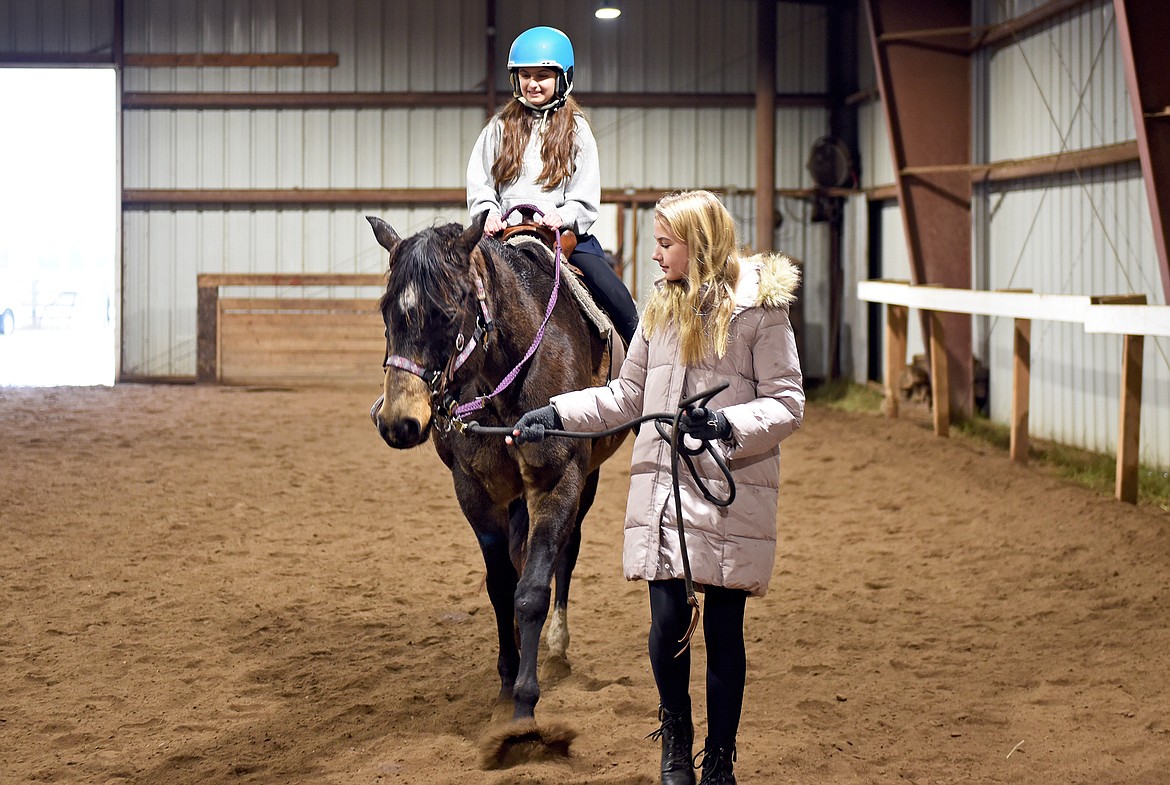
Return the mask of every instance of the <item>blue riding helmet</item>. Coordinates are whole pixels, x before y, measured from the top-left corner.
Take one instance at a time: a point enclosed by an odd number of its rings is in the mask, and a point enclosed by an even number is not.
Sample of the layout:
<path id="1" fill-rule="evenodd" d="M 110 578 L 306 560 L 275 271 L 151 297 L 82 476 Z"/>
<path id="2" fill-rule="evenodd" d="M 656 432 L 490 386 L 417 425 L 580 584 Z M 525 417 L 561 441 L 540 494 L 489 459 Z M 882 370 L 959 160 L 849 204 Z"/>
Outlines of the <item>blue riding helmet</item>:
<path id="1" fill-rule="evenodd" d="M 544 67 L 557 69 L 559 73 L 556 89 L 556 97 L 559 104 L 573 89 L 574 55 L 570 39 L 561 30 L 544 26 L 532 28 L 520 34 L 513 42 L 510 49 L 507 66 L 514 96 L 520 98 L 520 91 L 517 70 L 522 67 Z"/>

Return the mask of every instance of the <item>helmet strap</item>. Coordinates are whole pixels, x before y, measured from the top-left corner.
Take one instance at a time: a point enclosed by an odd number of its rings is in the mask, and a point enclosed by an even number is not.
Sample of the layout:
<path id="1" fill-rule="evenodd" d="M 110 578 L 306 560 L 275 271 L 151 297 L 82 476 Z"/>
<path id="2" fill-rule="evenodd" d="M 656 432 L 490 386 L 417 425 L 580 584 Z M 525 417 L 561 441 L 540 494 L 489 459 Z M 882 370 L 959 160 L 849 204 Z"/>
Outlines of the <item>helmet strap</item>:
<path id="1" fill-rule="evenodd" d="M 536 112 L 552 111 L 564 105 L 573 88 L 572 79 L 572 67 L 567 76 L 564 71 L 558 71 L 556 90 L 556 95 L 548 103 L 538 106 L 533 104 L 524 97 L 521 92 L 516 68 L 509 70 L 509 81 L 512 87 L 514 97 L 527 108 Z"/>

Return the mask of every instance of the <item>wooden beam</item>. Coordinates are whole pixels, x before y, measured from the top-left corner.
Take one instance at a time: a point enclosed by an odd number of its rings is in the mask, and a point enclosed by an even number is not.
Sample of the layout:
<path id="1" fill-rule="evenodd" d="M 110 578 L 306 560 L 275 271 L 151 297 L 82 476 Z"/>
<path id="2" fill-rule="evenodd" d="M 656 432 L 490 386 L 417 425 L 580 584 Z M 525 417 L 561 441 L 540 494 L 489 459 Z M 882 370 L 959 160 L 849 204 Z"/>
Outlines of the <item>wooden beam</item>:
<path id="1" fill-rule="evenodd" d="M 909 307 L 889 303 L 887 307 L 886 338 L 885 397 L 883 403 L 883 410 L 887 417 L 896 418 L 899 413 L 899 383 L 906 366 L 906 361 Z"/>
<path id="2" fill-rule="evenodd" d="M 1029 450 L 1030 380 L 1031 350 L 1031 319 L 1014 319 L 1012 394 L 1009 454 L 1012 461 L 1021 465 L 1027 463 Z"/>
<path id="3" fill-rule="evenodd" d="M 993 26 L 980 38 L 976 40 L 975 45 L 980 48 L 996 46 L 1014 41 L 1025 33 L 1030 33 L 1056 17 L 1099 0 L 1050 0 L 1050 1 L 1008 21 Z"/>
<path id="4" fill-rule="evenodd" d="M 997 161 L 990 164 L 976 167 L 972 173 L 972 181 L 1001 182 L 1075 172 L 1138 161 L 1138 146 L 1134 140 L 1120 143 L 1025 159 Z"/>
<path id="5" fill-rule="evenodd" d="M 1118 500 L 1136 504 L 1139 480 L 1140 432 L 1144 337 L 1140 335 L 1125 335 L 1123 339 L 1118 446 L 1116 464 L 1115 495 Z"/>
<path id="6" fill-rule="evenodd" d="M 923 179 L 935 174 L 967 173 L 973 183 L 988 182 L 1001 182 L 1082 171 L 1138 161 L 1138 144 L 1133 140 L 1119 143 L 1023 159 L 1002 160 L 983 164 L 959 164 L 905 167 L 901 172 L 901 176 Z"/>
<path id="7" fill-rule="evenodd" d="M 225 286 L 385 286 L 385 275 L 376 273 L 202 273 L 197 275 L 197 286 L 200 291 L 219 288 Z"/>
<path id="8" fill-rule="evenodd" d="M 35 52 L 9 51 L 0 53 L 0 66 L 39 65 L 109 65 L 116 64 L 113 51 L 95 52 Z"/>
<path id="9" fill-rule="evenodd" d="M 151 209 L 156 207 L 187 208 L 218 206 L 358 205 L 466 205 L 466 191 L 461 188 L 405 188 L 401 189 L 124 189 L 122 199 L 123 208 L 127 210 Z M 656 203 L 667 191 L 656 189 L 602 189 L 602 202 L 647 206 Z M 711 187 L 712 192 L 723 193 L 725 189 Z"/>
<path id="10" fill-rule="evenodd" d="M 432 204 L 441 205 L 466 204 L 466 191 L 461 188 L 411 188 L 407 189 L 124 189 L 122 200 L 124 209 L 142 209 L 155 206 L 194 207 L 217 205 L 274 206 L 293 205 Z"/>
<path id="11" fill-rule="evenodd" d="M 218 327 L 219 310 L 218 306 L 219 292 L 217 286 L 207 286 L 200 284 L 197 290 L 197 327 L 196 350 L 196 383 L 215 383 L 218 379 L 217 367 Z"/>
<path id="12" fill-rule="evenodd" d="M 929 312 L 929 337 L 932 401 L 933 426 L 935 434 L 940 437 L 949 437 L 951 395 L 949 388 L 950 382 L 948 368 L 948 349 L 946 341 L 943 313 L 933 311 Z"/>
<path id="13" fill-rule="evenodd" d="M 1084 324 L 1089 309 L 1102 297 L 1089 295 L 1058 295 L 1013 291 L 991 291 L 915 285 L 894 281 L 869 280 L 858 282 L 856 295 L 862 301 L 902 305 L 923 310 L 969 315 L 979 315 L 1052 321 Z"/>
<path id="14" fill-rule="evenodd" d="M 1099 0 L 1050 0 L 1050 1 L 1012 19 L 993 25 L 964 25 L 910 30 L 883 34 L 879 39 L 879 43 L 916 43 L 934 38 L 952 36 L 967 35 L 971 38 L 970 51 L 1007 44 L 1031 32 L 1061 15 Z"/>
<path id="15" fill-rule="evenodd" d="M 276 109 L 363 108 L 475 107 L 484 106 L 485 94 L 470 92 L 270 92 L 240 92 L 206 92 L 176 93 L 152 92 L 126 92 L 123 97 L 123 109 Z"/>
<path id="16" fill-rule="evenodd" d="M 755 252 L 771 251 L 775 242 L 775 170 L 776 143 L 775 132 L 775 96 L 777 40 L 777 6 L 772 0 L 758 0 L 757 5 L 757 31 L 755 115 L 755 213 L 755 234 L 753 242 Z"/>
<path id="17" fill-rule="evenodd" d="M 478 92 L 159 92 L 126 92 L 123 97 L 123 109 L 255 109 L 380 108 L 480 107 L 489 105 L 487 94 Z M 664 108 L 754 108 L 756 100 L 755 94 L 721 93 L 575 93 L 575 97 L 587 108 L 628 108 L 641 109 Z M 826 95 L 820 93 L 802 94 L 775 94 L 775 106 L 789 108 L 826 108 L 829 102 Z"/>
<path id="18" fill-rule="evenodd" d="M 878 41 L 883 44 L 913 42 L 931 38 L 969 34 L 982 34 L 991 29 L 991 25 L 977 26 L 964 25 L 959 26 L 932 28 L 901 31 L 894 33 L 884 33 L 878 37 Z"/>
<path id="19" fill-rule="evenodd" d="M 338 53 L 125 53 L 123 65 L 142 67 L 320 67 L 332 68 L 338 66 L 339 58 Z"/>
<path id="20" fill-rule="evenodd" d="M 1085 329 L 1087 333 L 1133 334 L 1152 336 L 1170 337 L 1170 305 L 1118 304 L 1098 304 L 1088 309 L 1085 319 Z"/>

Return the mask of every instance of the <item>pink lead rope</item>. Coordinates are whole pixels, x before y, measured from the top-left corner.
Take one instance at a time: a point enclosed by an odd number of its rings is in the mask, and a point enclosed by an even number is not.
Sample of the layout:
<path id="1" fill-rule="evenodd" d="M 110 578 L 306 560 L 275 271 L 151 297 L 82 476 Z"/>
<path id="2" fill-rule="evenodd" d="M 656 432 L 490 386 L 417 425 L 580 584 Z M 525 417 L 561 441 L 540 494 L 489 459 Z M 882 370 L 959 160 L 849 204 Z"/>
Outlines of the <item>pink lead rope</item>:
<path id="1" fill-rule="evenodd" d="M 555 232 L 554 259 L 554 283 L 544 317 L 531 345 L 522 359 L 497 386 L 490 394 L 478 397 L 467 403 L 459 405 L 454 412 L 458 418 L 482 408 L 487 400 L 496 396 L 505 390 L 514 380 L 524 365 L 532 356 L 541 343 L 546 327 L 557 301 L 561 271 L 562 248 L 561 243 L 561 233 L 558 228 Z M 543 216 L 543 212 L 533 205 L 516 205 L 503 214 L 505 219 L 517 210 L 528 210 Z"/>

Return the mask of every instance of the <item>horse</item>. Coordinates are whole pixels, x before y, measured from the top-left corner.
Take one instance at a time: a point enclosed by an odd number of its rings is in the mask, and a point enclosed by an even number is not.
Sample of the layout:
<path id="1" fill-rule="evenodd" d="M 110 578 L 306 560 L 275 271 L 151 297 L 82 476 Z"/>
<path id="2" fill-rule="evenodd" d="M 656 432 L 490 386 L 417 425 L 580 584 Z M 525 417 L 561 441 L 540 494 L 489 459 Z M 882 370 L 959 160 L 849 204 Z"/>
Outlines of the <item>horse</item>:
<path id="1" fill-rule="evenodd" d="M 367 217 L 378 242 L 389 253 L 386 289 L 379 304 L 386 335 L 384 390 L 369 412 L 380 435 L 391 448 L 411 449 L 430 439 L 452 476 L 456 498 L 476 537 L 486 569 L 486 588 L 494 611 L 498 640 L 499 710 L 512 703 L 512 720 L 481 743 L 485 768 L 501 766 L 516 748 L 543 744 L 553 754 L 566 753 L 573 734 L 543 733 L 534 720 L 540 693 L 537 656 L 540 635 L 549 613 L 553 577 L 557 586 L 548 633 L 548 666 L 567 670 L 567 605 L 572 572 L 579 554 L 582 521 L 594 500 L 601 464 L 619 448 L 626 432 L 597 439 L 554 439 L 515 447 L 499 437 L 474 436 L 466 417 L 485 427 L 511 427 L 525 412 L 548 404 L 551 395 L 605 383 L 613 346 L 589 325 L 557 276 L 558 262 L 538 240 L 523 238 L 505 243 L 484 234 L 485 213 L 467 227 L 454 223 L 428 228 L 404 240 L 381 218 Z"/>

